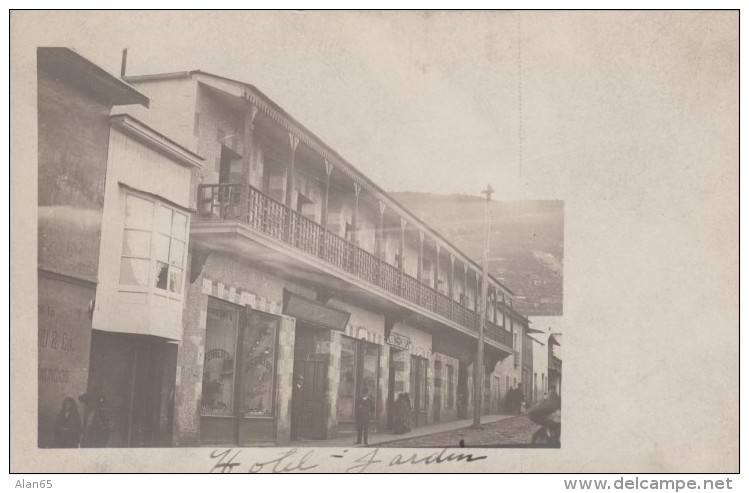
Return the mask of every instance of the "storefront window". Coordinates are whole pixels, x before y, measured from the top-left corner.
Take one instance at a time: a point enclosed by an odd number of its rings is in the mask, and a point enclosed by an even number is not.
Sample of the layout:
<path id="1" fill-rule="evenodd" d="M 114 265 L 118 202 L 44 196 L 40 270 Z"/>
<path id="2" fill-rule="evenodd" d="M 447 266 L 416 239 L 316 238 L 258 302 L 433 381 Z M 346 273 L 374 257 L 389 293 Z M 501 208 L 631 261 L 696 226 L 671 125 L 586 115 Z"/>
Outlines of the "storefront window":
<path id="1" fill-rule="evenodd" d="M 201 410 L 203 414 L 226 415 L 233 415 L 235 364 L 235 351 L 237 334 L 238 312 L 235 308 L 211 299 L 208 305 L 203 378 Z"/>
<path id="2" fill-rule="evenodd" d="M 241 415 L 249 416 L 258 415 L 272 415 L 275 378 L 277 321 L 276 317 L 247 309 L 246 312 L 238 307 L 209 298 L 206 333 L 201 410 L 203 415 L 235 415 L 234 403 L 239 402 L 239 411 Z M 239 367 L 234 363 L 239 356 Z"/>
<path id="3" fill-rule="evenodd" d="M 273 389 L 276 356 L 275 352 L 276 328 L 277 323 L 275 317 L 254 312 L 250 314 L 243 341 L 243 370 L 242 375 L 243 399 L 242 412 L 247 415 L 272 415 Z"/>
<path id="4" fill-rule="evenodd" d="M 454 370 L 451 364 L 446 365 L 447 373 L 447 408 L 450 409 L 453 407 L 454 403 L 453 374 Z"/>
<path id="5" fill-rule="evenodd" d="M 341 339 L 341 349 L 340 372 L 338 403 L 338 418 L 354 418 L 355 412 L 356 363 L 356 340 L 344 336 Z"/>
<path id="6" fill-rule="evenodd" d="M 341 361 L 340 366 L 341 370 L 338 393 L 338 419 L 355 419 L 355 410 L 356 400 L 361 394 L 364 388 L 368 389 L 371 395 L 375 400 L 375 409 L 379 409 L 378 396 L 379 370 L 380 349 L 378 345 L 347 337 L 342 335 L 341 342 Z M 377 410 L 372 418 L 376 420 Z"/>

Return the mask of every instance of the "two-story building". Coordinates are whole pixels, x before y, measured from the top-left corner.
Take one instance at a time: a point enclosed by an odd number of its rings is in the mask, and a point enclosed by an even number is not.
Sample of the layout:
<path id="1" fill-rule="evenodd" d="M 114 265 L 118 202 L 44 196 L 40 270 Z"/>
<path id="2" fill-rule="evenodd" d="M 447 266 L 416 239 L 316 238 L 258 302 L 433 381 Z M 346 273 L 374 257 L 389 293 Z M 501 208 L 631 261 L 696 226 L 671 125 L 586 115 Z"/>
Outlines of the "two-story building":
<path id="1" fill-rule="evenodd" d="M 275 444 L 335 437 L 353 431 L 355 401 L 365 387 L 371 390 L 377 402 L 373 426 L 382 431 L 392 425 L 392 402 L 402 393 L 410 394 L 413 426 L 471 416 L 481 270 L 479 265 L 407 210 L 278 105 L 252 85 L 200 71 L 185 72 L 127 77 L 127 81 L 152 99 L 151 109 L 141 118 L 166 131 L 205 160 L 195 187 L 184 305 L 184 332 L 177 355 L 174 443 L 178 445 L 217 444 Z M 512 307 L 513 293 L 495 279 L 490 279 L 485 352 L 485 412 L 495 412 L 491 403 L 499 406 L 502 378 L 516 382 L 522 378 L 519 362 L 527 320 Z"/>
<path id="2" fill-rule="evenodd" d="M 80 410 L 80 424 L 84 436 L 91 407 L 83 405 L 102 399 L 111 423 L 105 446 L 170 445 L 177 348 L 182 336 L 182 312 L 193 171 L 201 167 L 201 158 L 127 114 L 111 116 L 113 106 L 128 105 L 148 106 L 148 97 L 68 48 L 39 48 L 37 52 L 38 94 L 38 167 L 39 171 L 38 220 L 38 295 L 39 299 L 38 442 L 40 447 L 72 446 L 75 440 L 60 444 L 57 420 L 64 400 L 71 399 Z M 79 399 L 85 394 L 96 396 L 95 400 Z"/>

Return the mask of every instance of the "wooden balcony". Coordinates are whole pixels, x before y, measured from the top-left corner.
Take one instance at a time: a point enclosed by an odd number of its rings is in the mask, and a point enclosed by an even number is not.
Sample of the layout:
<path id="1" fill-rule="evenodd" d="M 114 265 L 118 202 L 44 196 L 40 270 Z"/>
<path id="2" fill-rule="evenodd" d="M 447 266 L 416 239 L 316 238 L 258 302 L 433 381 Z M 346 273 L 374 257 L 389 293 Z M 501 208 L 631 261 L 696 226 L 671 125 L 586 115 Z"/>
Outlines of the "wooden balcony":
<path id="1" fill-rule="evenodd" d="M 551 359 L 550 363 L 550 367 L 549 369 L 556 372 L 560 374 L 562 373 L 562 360 L 556 356 L 552 356 Z"/>
<path id="2" fill-rule="evenodd" d="M 212 184 L 198 186 L 198 214 L 207 219 L 230 220 L 238 221 L 265 235 L 288 245 L 335 268 L 345 271 L 366 282 L 461 326 L 476 335 L 479 321 L 477 313 L 393 266 L 307 218 L 252 186 L 237 184 Z M 512 335 L 500 326 L 487 321 L 485 334 L 488 339 L 506 348 L 512 348 Z"/>

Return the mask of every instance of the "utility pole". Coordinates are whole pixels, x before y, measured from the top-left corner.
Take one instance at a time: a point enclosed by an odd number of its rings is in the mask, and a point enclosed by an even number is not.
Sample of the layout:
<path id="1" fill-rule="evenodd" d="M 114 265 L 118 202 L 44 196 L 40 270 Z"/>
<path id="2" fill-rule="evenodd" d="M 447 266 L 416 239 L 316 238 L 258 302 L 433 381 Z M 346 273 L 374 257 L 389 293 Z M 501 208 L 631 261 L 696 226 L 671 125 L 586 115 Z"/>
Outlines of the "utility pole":
<path id="1" fill-rule="evenodd" d="M 474 412 L 473 429 L 480 429 L 480 420 L 482 408 L 483 384 L 482 380 L 484 375 L 483 366 L 484 340 L 484 329 L 486 321 L 486 310 L 488 283 L 488 265 L 489 243 L 489 207 L 491 196 L 494 191 L 488 183 L 486 187 L 482 192 L 486 197 L 484 216 L 484 242 L 482 256 L 482 278 L 479 310 L 478 343 L 474 375 Z"/>

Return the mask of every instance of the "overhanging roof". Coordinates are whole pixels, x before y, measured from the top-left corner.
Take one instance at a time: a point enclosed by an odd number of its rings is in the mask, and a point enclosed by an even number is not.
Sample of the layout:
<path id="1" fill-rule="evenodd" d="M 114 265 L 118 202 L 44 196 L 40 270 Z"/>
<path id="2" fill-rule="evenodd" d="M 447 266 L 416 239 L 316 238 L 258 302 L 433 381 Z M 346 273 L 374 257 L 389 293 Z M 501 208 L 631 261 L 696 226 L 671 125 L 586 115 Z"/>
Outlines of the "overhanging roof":
<path id="1" fill-rule="evenodd" d="M 37 63 L 39 67 L 49 71 L 56 77 L 78 87 L 111 105 L 120 105 L 139 104 L 147 108 L 149 107 L 149 98 L 122 80 L 111 74 L 99 66 L 83 57 L 72 49 L 63 47 L 39 47 L 37 51 Z"/>

